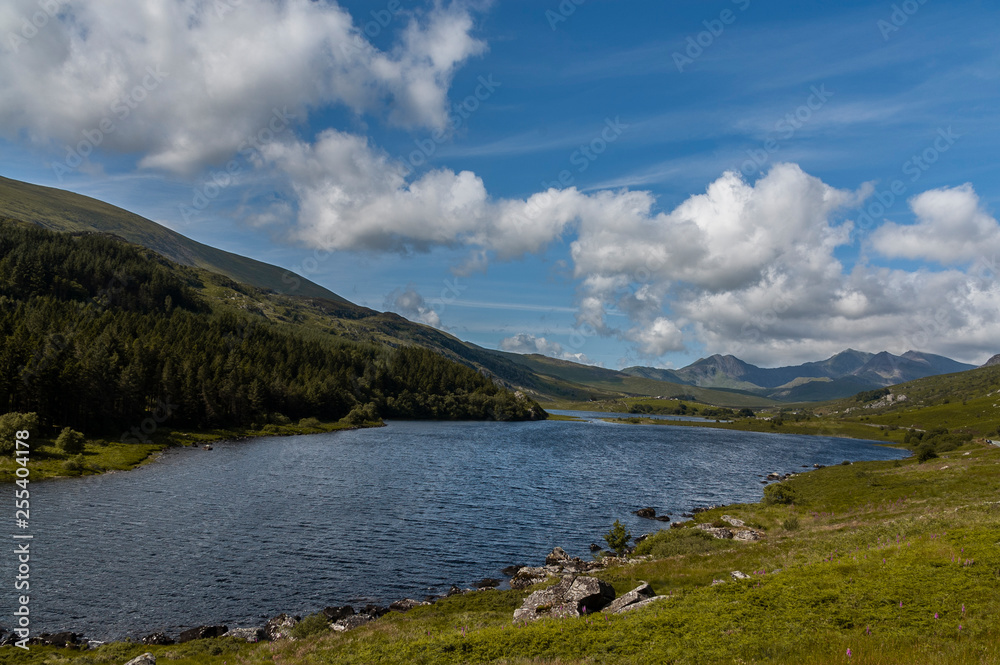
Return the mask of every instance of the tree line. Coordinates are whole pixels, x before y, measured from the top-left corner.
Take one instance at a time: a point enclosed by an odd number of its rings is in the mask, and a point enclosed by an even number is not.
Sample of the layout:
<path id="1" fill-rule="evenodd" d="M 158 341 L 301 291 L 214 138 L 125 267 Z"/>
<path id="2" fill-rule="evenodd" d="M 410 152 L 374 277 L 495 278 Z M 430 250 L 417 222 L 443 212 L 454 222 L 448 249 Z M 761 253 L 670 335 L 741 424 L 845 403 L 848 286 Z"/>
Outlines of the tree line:
<path id="1" fill-rule="evenodd" d="M 195 273 L 170 262 L 151 251 L 102 236 L 60 234 L 10 221 L 0 221 L 0 412 L 35 412 L 42 427 L 53 433 L 67 426 L 91 435 L 112 435 L 129 429 L 155 411 L 169 407 L 169 427 L 201 428 L 243 426 L 311 417 L 327 420 L 379 417 L 401 418 L 514 420 L 546 417 L 537 403 L 497 386 L 490 378 L 425 349 L 361 344 L 306 329 L 294 330 L 204 299 Z"/>

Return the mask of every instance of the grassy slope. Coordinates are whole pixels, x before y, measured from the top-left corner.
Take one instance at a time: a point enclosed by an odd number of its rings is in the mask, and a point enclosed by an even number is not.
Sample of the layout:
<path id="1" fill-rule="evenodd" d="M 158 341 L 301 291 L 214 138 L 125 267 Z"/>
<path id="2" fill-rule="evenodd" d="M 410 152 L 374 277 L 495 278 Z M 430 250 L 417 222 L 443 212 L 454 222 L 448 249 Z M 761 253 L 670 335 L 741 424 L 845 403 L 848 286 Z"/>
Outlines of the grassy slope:
<path id="1" fill-rule="evenodd" d="M 286 270 L 262 262 L 204 245 L 140 216 L 104 202 L 67 191 L 34 185 L 0 177 L 0 215 L 33 223 L 52 230 L 66 232 L 95 232 L 111 234 L 133 243 L 145 246 L 176 262 L 217 272 L 237 281 L 280 292 L 288 292 L 291 283 L 283 280 Z M 342 303 L 348 302 L 329 290 L 298 276 L 300 284 L 294 292 L 306 297 L 325 298 Z"/>
<path id="2" fill-rule="evenodd" d="M 712 541 L 704 553 L 676 547 L 677 530 L 650 541 L 665 556 L 601 574 L 621 593 L 644 579 L 669 599 L 645 610 L 610 619 L 599 614 L 586 618 L 513 626 L 509 617 L 527 591 L 486 591 L 448 599 L 345 634 L 326 634 L 291 643 L 242 645 L 207 640 L 178 647 L 109 646 L 87 654 L 36 648 L 27 655 L 10 648 L 0 649 L 0 663 L 118 663 L 149 649 L 164 663 L 578 663 L 878 663 L 884 665 L 923 663 L 1000 663 L 1000 549 L 996 544 L 1000 521 L 1000 449 L 969 445 L 922 466 L 913 461 L 861 463 L 827 468 L 790 479 L 800 498 L 796 506 L 737 505 L 698 514 L 698 521 L 711 521 L 726 513 L 765 530 L 766 539 L 754 545 Z M 749 580 L 734 583 L 728 575 L 734 569 L 752 575 Z"/>

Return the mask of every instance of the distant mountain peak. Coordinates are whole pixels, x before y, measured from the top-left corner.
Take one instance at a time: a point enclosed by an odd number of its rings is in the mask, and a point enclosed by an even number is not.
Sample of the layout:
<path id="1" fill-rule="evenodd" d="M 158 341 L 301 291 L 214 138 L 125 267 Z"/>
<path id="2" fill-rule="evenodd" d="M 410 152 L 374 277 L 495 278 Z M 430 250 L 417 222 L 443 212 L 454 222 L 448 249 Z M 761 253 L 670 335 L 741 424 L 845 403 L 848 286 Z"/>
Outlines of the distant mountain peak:
<path id="1" fill-rule="evenodd" d="M 988 367 L 1000 365 L 1000 354 L 997 354 L 988 360 L 982 367 Z"/>

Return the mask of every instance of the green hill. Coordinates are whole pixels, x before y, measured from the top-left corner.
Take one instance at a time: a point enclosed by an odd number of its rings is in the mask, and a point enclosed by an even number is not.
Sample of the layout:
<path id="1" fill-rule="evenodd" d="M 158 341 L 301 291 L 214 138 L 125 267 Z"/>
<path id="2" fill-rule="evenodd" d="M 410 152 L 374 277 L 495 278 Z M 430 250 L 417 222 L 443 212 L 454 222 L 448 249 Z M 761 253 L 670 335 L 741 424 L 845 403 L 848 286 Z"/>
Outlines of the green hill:
<path id="1" fill-rule="evenodd" d="M 0 177 L 0 216 L 28 222 L 58 232 L 108 234 L 148 248 L 180 264 L 219 273 L 239 282 L 281 293 L 294 293 L 308 297 L 328 299 L 340 303 L 349 302 L 336 294 L 300 276 L 290 277 L 288 271 L 272 265 L 205 245 L 133 213 L 95 199 L 67 191 L 30 184 Z"/>

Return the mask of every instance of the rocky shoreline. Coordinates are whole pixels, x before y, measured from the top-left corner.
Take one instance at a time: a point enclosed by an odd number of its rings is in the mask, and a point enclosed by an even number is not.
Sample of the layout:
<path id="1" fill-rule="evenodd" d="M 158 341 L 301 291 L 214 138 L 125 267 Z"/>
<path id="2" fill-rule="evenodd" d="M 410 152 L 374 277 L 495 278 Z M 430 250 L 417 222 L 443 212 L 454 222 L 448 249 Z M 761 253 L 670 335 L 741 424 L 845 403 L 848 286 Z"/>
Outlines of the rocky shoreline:
<path id="1" fill-rule="evenodd" d="M 626 556 L 617 556 L 592 543 L 589 548 L 596 558 L 588 561 L 570 555 L 560 547 L 555 547 L 546 557 L 543 566 L 508 566 L 501 571 L 507 578 L 511 589 L 520 590 L 548 580 L 559 579 L 556 584 L 530 594 L 513 616 L 514 622 L 585 615 L 590 612 L 623 613 L 661 600 L 644 581 L 634 589 L 617 598 L 611 585 L 585 574 L 611 567 L 633 565 L 649 558 L 644 556 L 631 556 L 634 547 L 629 549 Z M 173 645 L 200 639 L 233 638 L 252 643 L 267 641 L 294 640 L 293 630 L 303 617 L 282 613 L 257 626 L 231 627 L 224 625 L 206 625 L 189 628 L 173 636 L 159 630 L 136 640 L 127 637 L 125 641 L 148 645 Z M 401 613 L 457 595 L 494 589 L 504 584 L 502 579 L 484 578 L 469 588 L 451 587 L 447 593 L 418 600 L 406 598 L 395 601 L 386 606 L 371 604 L 358 608 L 348 605 L 326 607 L 320 611 L 331 631 L 340 632 L 353 630 L 393 612 Z M 764 534 L 725 514 L 719 521 L 695 525 L 716 538 L 747 542 L 759 541 Z M 45 633 L 29 638 L 28 645 L 83 649 L 96 648 L 105 642 L 87 639 L 80 633 L 65 631 L 51 634 Z M 645 507 L 632 512 L 639 517 L 669 523 L 671 528 L 687 527 L 696 514 L 725 506 L 709 505 L 694 508 L 681 514 L 686 520 L 682 522 L 671 522 L 671 513 L 658 515 L 654 507 Z M 765 483 L 784 481 L 798 473 L 767 473 Z M 15 636 L 0 627 L 0 647 L 13 644 Z M 141 660 L 147 653 L 126 665 L 145 665 L 156 660 Z M 635 546 L 652 534 L 643 534 L 632 539 Z M 813 468 L 824 468 L 819 463 Z"/>

